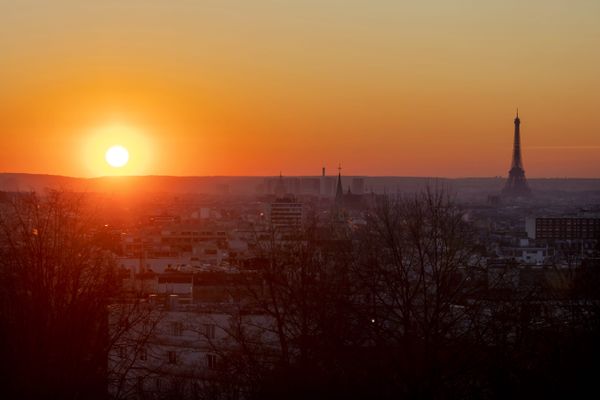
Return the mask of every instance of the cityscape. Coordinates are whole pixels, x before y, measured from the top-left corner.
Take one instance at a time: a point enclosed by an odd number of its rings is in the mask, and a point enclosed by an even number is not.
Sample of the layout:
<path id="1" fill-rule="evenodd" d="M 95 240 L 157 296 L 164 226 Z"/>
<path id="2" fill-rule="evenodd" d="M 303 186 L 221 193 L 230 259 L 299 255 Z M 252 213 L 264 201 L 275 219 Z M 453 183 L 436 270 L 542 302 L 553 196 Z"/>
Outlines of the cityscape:
<path id="1" fill-rule="evenodd" d="M 33 1 L 0 4 L 0 30 L 13 35 L 7 43 L 6 72 L 0 72 L 0 151 L 0 396 L 18 399 L 184 399 L 197 400 L 312 399 L 417 399 L 596 398 L 599 392 L 595 379 L 600 367 L 600 129 L 598 87 L 596 46 L 600 25 L 591 17 L 600 7 L 591 3 L 534 2 L 479 5 L 434 1 L 421 5 L 358 2 L 284 3 L 127 1 L 85 4 L 61 0 L 54 5 Z M 507 77 L 486 75 L 495 70 L 488 62 L 498 64 Z M 579 54 L 581 65 L 564 59 L 568 52 Z M 520 72 L 503 70 L 520 64 L 520 56 L 527 61 Z M 516 58 L 498 61 L 514 49 Z"/>

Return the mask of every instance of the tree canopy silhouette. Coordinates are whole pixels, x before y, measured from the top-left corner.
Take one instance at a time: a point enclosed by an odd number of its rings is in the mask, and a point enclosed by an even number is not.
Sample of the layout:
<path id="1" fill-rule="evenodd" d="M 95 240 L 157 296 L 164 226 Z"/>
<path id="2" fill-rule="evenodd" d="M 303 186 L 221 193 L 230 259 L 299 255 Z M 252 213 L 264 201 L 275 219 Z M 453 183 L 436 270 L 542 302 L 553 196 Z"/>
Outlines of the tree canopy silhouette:
<path id="1" fill-rule="evenodd" d="M 94 231 L 97 222 L 81 195 L 52 191 L 44 195 L 19 193 L 9 197 L 0 206 L 0 374 L 3 381 L 0 391 L 22 398 L 90 398 L 103 396 L 106 386 L 105 375 L 108 340 L 107 313 L 108 300 L 118 292 L 119 287 L 113 259 L 110 253 L 98 247 L 94 239 Z"/>

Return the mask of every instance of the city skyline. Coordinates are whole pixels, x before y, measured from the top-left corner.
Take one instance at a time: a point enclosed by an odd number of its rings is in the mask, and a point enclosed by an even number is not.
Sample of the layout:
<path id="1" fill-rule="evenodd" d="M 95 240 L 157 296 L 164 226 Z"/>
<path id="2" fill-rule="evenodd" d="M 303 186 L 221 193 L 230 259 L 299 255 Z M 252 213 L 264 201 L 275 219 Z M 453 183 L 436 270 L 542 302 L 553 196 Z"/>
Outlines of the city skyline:
<path id="1" fill-rule="evenodd" d="M 330 170 L 342 161 L 347 175 L 466 177 L 508 176 L 512 143 L 511 121 L 516 107 L 521 108 L 524 151 L 528 177 L 599 177 L 600 165 L 600 116 L 595 110 L 600 101 L 599 55 L 596 51 L 600 30 L 595 17 L 600 11 L 600 3 L 585 1 L 475 3 L 432 1 L 416 4 L 345 2 L 305 2 L 301 4 L 226 2 L 156 2 L 109 2 L 82 4 L 70 1 L 0 2 L 0 43 L 3 49 L 0 79 L 0 145 L 4 150 L 0 171 L 91 177 L 111 175 L 238 176 L 271 176 L 282 170 L 287 175 L 316 175 L 324 163 Z M 107 148 L 119 144 L 129 148 L 130 164 L 119 169 L 108 166 L 103 158 Z"/>
<path id="2" fill-rule="evenodd" d="M 594 397 L 600 361 L 600 103 L 600 0 L 418 0 L 257 0 L 0 0 L 0 357 L 0 399 L 168 400 L 495 399 Z"/>

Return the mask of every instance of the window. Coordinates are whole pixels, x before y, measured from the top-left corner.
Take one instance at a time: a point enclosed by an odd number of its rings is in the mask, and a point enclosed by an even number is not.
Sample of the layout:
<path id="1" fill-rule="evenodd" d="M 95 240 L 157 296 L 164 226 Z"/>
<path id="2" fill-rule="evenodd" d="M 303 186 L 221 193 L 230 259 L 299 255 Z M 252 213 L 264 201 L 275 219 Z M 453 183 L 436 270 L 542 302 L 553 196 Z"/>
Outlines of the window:
<path id="1" fill-rule="evenodd" d="M 208 354 L 206 355 L 207 363 L 207 367 L 210 369 L 216 369 L 217 365 L 217 356 L 214 354 Z"/>
<path id="2" fill-rule="evenodd" d="M 168 351 L 168 363 L 171 364 L 176 364 L 177 362 L 177 353 L 174 351 Z"/>
<path id="3" fill-rule="evenodd" d="M 213 324 L 203 324 L 203 334 L 206 338 L 210 339 L 214 339 L 215 337 L 215 325 Z"/>
<path id="4" fill-rule="evenodd" d="M 172 321 L 171 326 L 172 335 L 177 336 L 182 336 L 183 332 L 183 324 L 180 322 L 173 322 Z"/>

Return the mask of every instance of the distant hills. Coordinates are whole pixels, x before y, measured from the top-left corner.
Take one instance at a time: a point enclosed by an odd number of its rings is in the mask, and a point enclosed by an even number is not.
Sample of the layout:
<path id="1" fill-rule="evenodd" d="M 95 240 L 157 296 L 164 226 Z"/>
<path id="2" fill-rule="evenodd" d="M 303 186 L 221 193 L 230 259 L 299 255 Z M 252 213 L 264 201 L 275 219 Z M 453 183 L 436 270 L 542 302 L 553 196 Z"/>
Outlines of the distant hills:
<path id="1" fill-rule="evenodd" d="M 212 194 L 227 193 L 241 195 L 247 195 L 259 193 L 260 188 L 268 177 L 198 176 L 187 177 L 169 176 L 143 176 L 80 178 L 52 175 L 16 173 L 0 173 L 0 191 L 43 191 L 47 189 L 61 189 L 78 192 L 100 193 L 123 192 L 152 193 L 199 193 Z M 460 178 L 392 177 L 363 176 L 365 190 L 377 193 L 414 192 L 429 186 L 444 186 L 464 196 L 485 192 L 492 194 L 499 192 L 505 182 L 505 178 Z M 528 179 L 533 192 L 587 192 L 600 193 L 600 179 L 566 179 L 549 178 L 545 179 Z M 347 176 L 342 179 L 345 192 L 351 185 L 353 176 Z M 312 177 L 287 177 L 290 178 L 320 178 L 315 176 Z"/>

